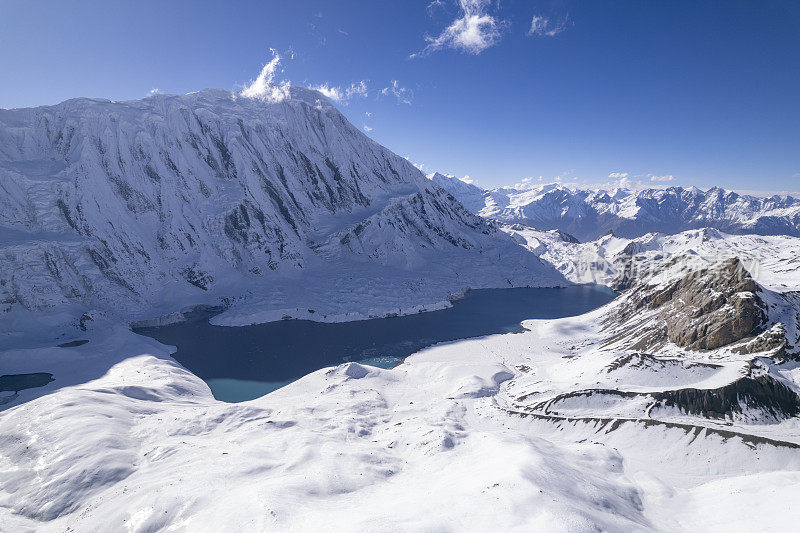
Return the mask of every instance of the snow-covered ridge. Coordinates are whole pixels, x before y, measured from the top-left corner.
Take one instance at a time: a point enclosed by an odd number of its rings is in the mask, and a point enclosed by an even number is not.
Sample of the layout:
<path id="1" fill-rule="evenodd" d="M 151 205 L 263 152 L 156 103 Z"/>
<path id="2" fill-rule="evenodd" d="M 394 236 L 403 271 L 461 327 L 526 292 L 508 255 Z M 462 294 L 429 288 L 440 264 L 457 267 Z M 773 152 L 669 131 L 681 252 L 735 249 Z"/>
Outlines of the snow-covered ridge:
<path id="1" fill-rule="evenodd" d="M 467 286 L 560 284 L 565 281 L 482 219 L 470 213 L 405 160 L 377 144 L 351 125 L 319 92 L 292 87 L 288 98 L 271 102 L 214 89 L 183 95 L 157 95 L 141 100 L 122 102 L 77 98 L 54 106 L 0 111 L 0 299 L 2 312 L 60 308 L 97 309 L 131 319 L 172 312 L 186 305 L 219 302 L 222 298 L 264 295 L 277 286 L 301 283 L 313 289 L 315 274 L 329 270 L 354 272 L 363 278 L 385 279 L 388 292 L 423 278 L 416 305 L 439 302 Z M 477 265 L 456 258 L 482 256 L 507 256 L 510 262 Z M 418 267 L 436 255 L 439 266 L 419 272 Z M 335 300 L 329 293 L 319 299 Z"/>
<path id="2" fill-rule="evenodd" d="M 555 184 L 524 188 L 506 187 L 484 190 L 456 179 L 440 175 L 436 183 L 449 191 L 465 205 L 482 216 L 510 223 L 522 223 L 542 230 L 559 229 L 575 236 L 582 241 L 594 240 L 611 231 L 617 236 L 632 238 L 652 232 L 672 233 L 709 227 L 736 234 L 783 235 L 800 236 L 800 199 L 777 195 L 764 198 L 740 194 L 717 187 L 704 191 L 695 187 L 686 188 L 678 187 L 634 191 L 625 189 L 605 190 L 576 189 Z"/>

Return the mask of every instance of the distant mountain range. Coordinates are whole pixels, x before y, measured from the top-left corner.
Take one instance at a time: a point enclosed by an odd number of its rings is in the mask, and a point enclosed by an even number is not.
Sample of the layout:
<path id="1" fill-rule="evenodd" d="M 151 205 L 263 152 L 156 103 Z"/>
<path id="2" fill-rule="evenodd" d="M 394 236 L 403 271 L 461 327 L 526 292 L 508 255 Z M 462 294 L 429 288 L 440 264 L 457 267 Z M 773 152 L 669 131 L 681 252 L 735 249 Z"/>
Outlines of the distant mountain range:
<path id="1" fill-rule="evenodd" d="M 551 184 L 523 189 L 507 187 L 486 190 L 458 179 L 437 173 L 431 177 L 434 182 L 447 190 L 468 209 L 481 216 L 509 223 L 520 223 L 543 230 L 559 229 L 572 235 L 582 241 L 594 240 L 610 232 L 620 237 L 633 238 L 652 232 L 671 233 L 708 227 L 734 234 L 784 235 L 800 236 L 800 199 L 777 195 L 764 198 L 740 194 L 717 187 L 704 191 L 695 187 L 688 188 L 674 187 L 634 191 L 626 189 L 602 190 L 575 189 L 555 184 Z"/>

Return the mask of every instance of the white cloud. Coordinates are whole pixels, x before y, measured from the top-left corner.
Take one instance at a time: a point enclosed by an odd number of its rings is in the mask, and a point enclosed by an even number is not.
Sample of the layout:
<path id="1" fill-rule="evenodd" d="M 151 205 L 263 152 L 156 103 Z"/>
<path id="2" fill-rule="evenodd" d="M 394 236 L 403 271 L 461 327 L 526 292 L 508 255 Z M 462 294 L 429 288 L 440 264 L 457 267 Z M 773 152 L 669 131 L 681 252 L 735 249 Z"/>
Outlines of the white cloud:
<path id="1" fill-rule="evenodd" d="M 156 94 L 160 93 L 160 89 L 156 88 L 154 88 L 150 90 L 148 94 L 151 96 Z"/>
<path id="2" fill-rule="evenodd" d="M 367 125 L 364 125 L 363 127 L 364 131 L 369 132 L 370 132 L 374 129 L 373 128 Z"/>
<path id="3" fill-rule="evenodd" d="M 616 179 L 627 178 L 629 174 L 626 172 L 613 172 L 608 175 L 609 178 Z"/>
<path id="4" fill-rule="evenodd" d="M 362 79 L 361 81 L 352 84 L 347 88 L 346 93 L 347 98 L 358 97 L 368 97 L 367 83 Z"/>
<path id="5" fill-rule="evenodd" d="M 381 90 L 380 94 L 384 96 L 394 96 L 397 100 L 398 103 L 411 104 L 411 98 L 413 94 L 411 90 L 401 86 L 397 80 L 392 80 L 390 85 Z"/>
<path id="6" fill-rule="evenodd" d="M 435 9 L 435 8 L 444 7 L 445 3 L 444 0 L 432 0 L 427 6 L 427 10 L 431 11 Z"/>
<path id="7" fill-rule="evenodd" d="M 613 183 L 614 188 L 629 189 L 636 189 L 638 185 L 638 182 L 634 182 L 625 176 L 619 179 Z"/>
<path id="8" fill-rule="evenodd" d="M 332 86 L 326 83 L 315 86 L 308 87 L 318 91 L 329 99 L 338 102 L 345 102 L 356 97 L 368 97 L 368 91 L 366 81 L 363 80 L 346 87 Z"/>
<path id="9" fill-rule="evenodd" d="M 530 28 L 527 34 L 530 36 L 551 37 L 563 32 L 566 28 L 567 18 L 557 24 L 552 25 L 550 19 L 542 16 L 534 15 L 531 24 Z"/>
<path id="10" fill-rule="evenodd" d="M 527 190 L 531 189 L 535 187 L 532 177 L 523 177 L 520 182 L 514 183 L 511 187 L 518 190 Z M 541 182 L 541 177 L 539 179 Z"/>
<path id="11" fill-rule="evenodd" d="M 431 53 L 445 48 L 449 48 L 476 55 L 499 42 L 502 36 L 502 31 L 507 23 L 488 13 L 489 7 L 494 3 L 490 0 L 458 0 L 461 16 L 455 20 L 437 37 L 426 36 L 427 45 L 421 52 L 409 55 L 412 58 Z M 427 6 L 430 8 L 439 3 L 435 2 Z"/>
<path id="12" fill-rule="evenodd" d="M 365 116 L 369 118 L 372 117 L 372 113 L 368 111 L 366 113 L 365 111 Z"/>
<path id="13" fill-rule="evenodd" d="M 800 172 L 798 172 L 792 175 L 793 178 L 800 178 Z"/>
<path id="14" fill-rule="evenodd" d="M 290 93 L 290 85 L 289 81 L 285 81 L 274 83 L 275 74 L 279 67 L 281 58 L 280 56 L 274 49 L 270 48 L 272 58 L 262 69 L 258 77 L 240 92 L 241 97 L 256 99 L 272 103 L 280 102 L 289 97 Z"/>
<path id="15" fill-rule="evenodd" d="M 658 176 L 650 174 L 650 181 L 655 182 L 669 182 L 674 180 L 676 178 L 672 175 L 664 175 Z"/>

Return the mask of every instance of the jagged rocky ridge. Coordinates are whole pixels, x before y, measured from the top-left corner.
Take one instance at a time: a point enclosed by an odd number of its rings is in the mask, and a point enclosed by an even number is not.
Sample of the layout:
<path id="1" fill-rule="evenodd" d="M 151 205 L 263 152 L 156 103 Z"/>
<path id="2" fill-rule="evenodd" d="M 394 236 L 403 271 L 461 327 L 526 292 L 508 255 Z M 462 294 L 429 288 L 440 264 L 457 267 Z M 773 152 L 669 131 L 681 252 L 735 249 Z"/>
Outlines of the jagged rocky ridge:
<path id="1" fill-rule="evenodd" d="M 402 285 L 429 256 L 476 258 L 488 251 L 508 257 L 509 263 L 463 268 L 476 262 L 460 260 L 462 278 L 455 281 L 445 267 L 423 274 L 446 293 L 469 285 L 560 284 L 560 275 L 520 249 L 489 223 L 470 213 L 406 161 L 367 138 L 317 92 L 293 87 L 289 99 L 271 103 L 219 90 L 207 90 L 182 96 L 158 95 L 130 103 L 81 98 L 46 107 L 0 111 L 0 300 L 4 313 L 17 308 L 32 310 L 77 304 L 130 316 L 170 311 L 187 304 L 209 301 L 277 285 L 275 279 L 337 267 Z"/>
<path id="2" fill-rule="evenodd" d="M 800 236 L 800 199 L 777 195 L 764 198 L 741 194 L 716 187 L 704 191 L 697 188 L 670 187 L 665 189 L 648 189 L 637 191 L 617 189 L 611 191 L 574 189 L 554 184 L 525 188 L 504 187 L 487 190 L 438 173 L 433 179 L 439 185 L 447 189 L 466 206 L 482 216 L 508 223 L 520 223 L 542 230 L 558 229 L 573 235 L 582 241 L 591 241 L 611 232 L 620 237 L 635 238 L 651 232 L 676 233 L 692 229 L 713 228 L 732 234 L 785 235 Z"/>

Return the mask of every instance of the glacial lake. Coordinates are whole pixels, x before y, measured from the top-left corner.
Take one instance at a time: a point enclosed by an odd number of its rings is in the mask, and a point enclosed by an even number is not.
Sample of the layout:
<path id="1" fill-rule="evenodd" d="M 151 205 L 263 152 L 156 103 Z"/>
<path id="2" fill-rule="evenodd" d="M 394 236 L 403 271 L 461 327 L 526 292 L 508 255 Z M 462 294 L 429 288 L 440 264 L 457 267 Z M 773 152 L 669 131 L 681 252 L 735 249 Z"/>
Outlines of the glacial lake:
<path id="1" fill-rule="evenodd" d="M 352 361 L 383 368 L 391 368 L 401 363 L 405 357 L 435 343 L 500 333 L 523 332 L 520 322 L 527 319 L 548 319 L 579 315 L 601 306 L 615 298 L 616 293 L 601 285 L 577 285 L 563 288 L 519 288 L 470 290 L 464 297 L 454 301 L 452 308 L 410 315 L 340 323 L 323 323 L 305 320 L 286 320 L 242 327 L 213 326 L 208 321 L 212 313 L 203 310 L 190 313 L 185 322 L 165 326 L 137 328 L 133 331 L 178 348 L 173 358 L 208 384 L 216 399 L 227 402 L 240 402 L 260 397 L 318 369 Z"/>

